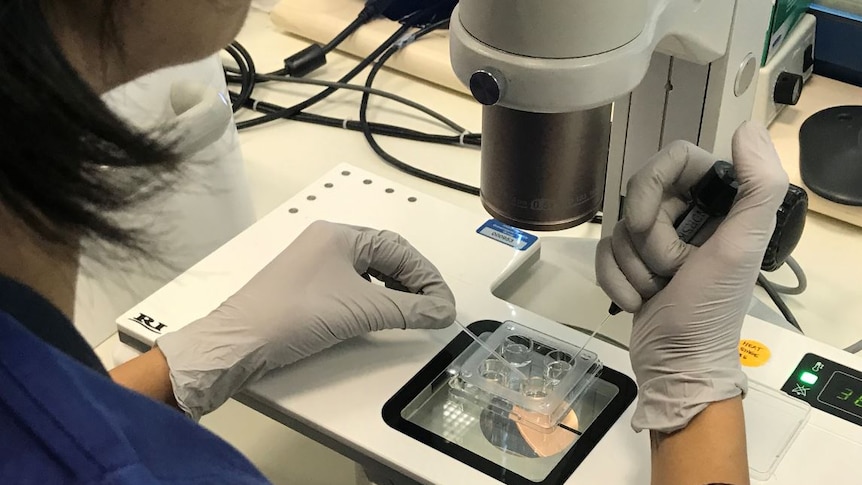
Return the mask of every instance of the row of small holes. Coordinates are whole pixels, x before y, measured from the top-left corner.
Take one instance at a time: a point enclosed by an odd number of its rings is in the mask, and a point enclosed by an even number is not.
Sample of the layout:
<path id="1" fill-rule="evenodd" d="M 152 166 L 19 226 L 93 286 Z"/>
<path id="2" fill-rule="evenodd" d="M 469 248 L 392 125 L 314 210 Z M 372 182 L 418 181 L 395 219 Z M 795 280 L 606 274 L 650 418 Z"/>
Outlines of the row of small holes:
<path id="1" fill-rule="evenodd" d="M 391 194 L 395 192 L 395 190 L 391 188 L 386 188 L 385 191 L 387 194 Z M 415 202 L 419 200 L 415 197 L 412 196 L 407 199 L 409 203 L 410 202 Z M 326 188 L 333 188 L 335 184 L 327 183 L 323 185 Z M 316 196 L 311 195 L 306 198 L 311 201 L 316 200 Z M 363 182 L 367 185 L 371 185 L 372 181 L 367 179 Z"/>
<path id="2" fill-rule="evenodd" d="M 415 197 L 410 196 L 407 200 L 408 202 L 413 203 L 419 200 Z M 318 198 L 314 195 L 310 195 L 306 197 L 308 201 L 313 201 Z M 300 209 L 294 208 L 289 209 L 289 213 L 294 214 L 298 213 Z M 369 185 L 373 183 L 373 181 L 369 179 L 366 179 L 362 182 L 366 185 Z M 395 192 L 395 190 L 391 188 L 386 188 L 385 191 L 386 193 L 391 194 Z M 333 188 L 335 184 L 329 183 L 325 183 L 324 186 L 326 188 Z M 344 176 L 349 176 L 351 173 L 348 171 L 343 171 L 341 174 Z"/>

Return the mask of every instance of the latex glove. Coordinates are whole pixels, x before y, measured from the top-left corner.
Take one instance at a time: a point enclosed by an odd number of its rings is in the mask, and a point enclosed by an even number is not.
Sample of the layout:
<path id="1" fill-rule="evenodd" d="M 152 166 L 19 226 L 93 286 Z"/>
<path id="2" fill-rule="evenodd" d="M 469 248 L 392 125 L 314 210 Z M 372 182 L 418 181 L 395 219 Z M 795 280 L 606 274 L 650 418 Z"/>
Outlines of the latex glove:
<path id="1" fill-rule="evenodd" d="M 733 136 L 732 155 L 740 187 L 734 206 L 712 235 L 699 247 L 682 243 L 672 224 L 688 205 L 690 189 L 717 160 L 714 156 L 689 143 L 675 142 L 655 156 L 646 167 L 630 180 L 622 220 L 611 237 L 601 240 L 597 251 L 596 266 L 599 283 L 613 301 L 634 315 L 630 354 L 640 391 L 632 426 L 637 431 L 648 429 L 668 433 L 682 428 L 711 403 L 732 398 L 747 393 L 747 379 L 740 366 L 738 348 L 742 323 L 751 298 L 764 253 L 775 226 L 776 213 L 787 191 L 788 180 L 766 130 L 755 123 L 745 123 Z"/>
<path id="2" fill-rule="evenodd" d="M 436 268 L 405 240 L 395 233 L 315 221 L 288 247 L 235 294 L 207 316 L 159 339 L 155 342 L 167 359 L 174 393 L 180 407 L 194 419 L 215 409 L 244 386 L 269 371 L 295 362 L 344 340 L 370 332 L 384 329 L 441 328 L 451 324 L 455 317 L 454 297 Z M 411 293 L 397 291 L 367 282 L 360 275 L 369 271 L 400 281 Z"/>

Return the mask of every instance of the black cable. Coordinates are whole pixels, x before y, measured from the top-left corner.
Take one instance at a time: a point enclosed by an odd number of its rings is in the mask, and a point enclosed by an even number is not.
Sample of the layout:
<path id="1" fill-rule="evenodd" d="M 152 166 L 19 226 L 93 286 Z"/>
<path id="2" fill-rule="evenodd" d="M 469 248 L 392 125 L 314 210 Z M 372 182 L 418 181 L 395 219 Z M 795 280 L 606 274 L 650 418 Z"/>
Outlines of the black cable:
<path id="1" fill-rule="evenodd" d="M 234 112 L 238 111 L 246 102 L 251 96 L 255 86 L 255 79 L 257 75 L 254 63 L 252 58 L 248 51 L 238 42 L 235 41 L 228 45 L 225 49 L 238 65 L 239 73 L 241 81 L 241 90 L 239 95 L 236 100 L 232 103 L 232 108 Z"/>
<path id="2" fill-rule="evenodd" d="M 253 74 L 253 79 L 258 83 L 269 81 L 274 81 L 298 84 L 314 85 L 368 92 L 395 100 L 428 114 L 460 134 L 455 136 L 431 134 L 386 124 L 372 124 L 372 131 L 376 134 L 402 138 L 417 141 L 449 145 L 479 146 L 481 142 L 481 134 L 467 133 L 465 129 L 443 115 L 425 106 L 390 92 L 358 85 L 325 81 L 313 79 L 294 78 L 269 74 L 257 74 L 254 70 L 254 63 L 249 52 L 239 45 L 237 50 L 227 50 L 238 64 L 237 68 L 224 66 L 228 83 L 237 83 L 243 86 L 240 94 L 230 92 L 234 106 L 243 106 L 266 114 L 270 114 L 286 108 L 274 104 L 260 102 L 243 93 L 253 90 L 255 86 L 248 82 L 248 77 Z M 353 121 L 316 115 L 300 116 L 301 113 L 293 118 L 298 121 L 313 123 L 325 126 L 344 128 L 353 131 L 362 131 L 361 123 Z M 245 69 L 248 65 L 252 67 L 250 73 Z"/>
<path id="3" fill-rule="evenodd" d="M 380 123 L 369 123 L 371 129 L 374 134 L 405 139 L 415 141 L 454 146 L 462 145 L 472 147 L 479 147 L 481 142 L 481 134 L 471 134 L 463 136 L 456 136 L 431 134 L 398 126 Z M 349 130 L 349 131 L 363 132 L 363 124 L 359 121 L 330 117 L 302 112 L 294 116 L 291 120 L 296 121 Z M 246 108 L 253 108 L 262 113 L 269 114 L 285 108 L 284 107 L 250 98 L 246 104 Z M 231 93 L 232 98 L 237 96 L 237 93 Z"/>
<path id="4" fill-rule="evenodd" d="M 395 0 L 365 0 L 365 4 L 354 20 L 325 45 L 314 43 L 284 59 L 284 68 L 272 73 L 279 75 L 289 75 L 293 77 L 304 77 L 327 63 L 326 55 L 334 50 L 361 27 L 389 9 Z"/>
<path id="5" fill-rule="evenodd" d="M 391 92 L 377 89 L 370 87 L 338 82 L 334 82 L 312 79 L 294 78 L 282 76 L 262 75 L 258 75 L 258 78 L 272 81 L 295 84 L 299 84 L 323 86 L 332 88 L 364 92 L 386 98 L 400 103 L 422 112 L 440 122 L 450 128 L 457 133 L 465 133 L 467 130 L 452 120 L 438 112 L 419 103 L 413 101 Z"/>
<path id="6" fill-rule="evenodd" d="M 334 50 L 350 36 L 371 19 L 372 15 L 367 17 L 363 15 L 364 9 L 348 26 L 339 33 L 335 37 L 322 47 L 323 54 L 328 54 Z"/>
<path id="7" fill-rule="evenodd" d="M 366 92 L 390 99 L 421 111 L 444 124 L 460 135 L 455 136 L 430 134 L 391 125 L 385 125 L 379 124 L 373 133 L 404 138 L 413 140 L 450 145 L 456 145 L 479 146 L 481 142 L 481 134 L 469 133 L 462 127 L 452 120 L 428 107 L 391 92 L 359 85 L 318 80 L 260 74 L 256 74 L 257 81 L 265 80 L 296 84 L 300 84 L 322 86 Z M 361 132 L 361 125 L 349 120 L 325 117 L 305 117 L 303 121 L 317 122 L 326 126 L 341 127 Z M 244 106 L 266 114 L 275 112 L 284 108 L 274 104 L 259 102 L 249 97 L 243 100 Z M 242 77 L 227 74 L 228 83 L 243 83 Z M 228 73 L 239 72 L 236 68 L 224 67 Z M 236 100 L 239 96 L 231 91 L 231 99 Z M 266 109 L 255 109 L 264 105 Z"/>
<path id="8" fill-rule="evenodd" d="M 800 333 L 804 333 L 795 317 L 781 296 L 768 279 L 762 273 L 758 275 L 757 284 L 763 288 L 787 321 L 794 327 L 800 331 Z"/>
<path id="9" fill-rule="evenodd" d="M 298 113 L 316 104 L 336 92 L 337 88 L 328 88 L 316 95 L 302 102 L 288 108 L 271 113 L 258 118 L 237 123 L 238 130 L 246 129 L 258 126 L 276 120 L 285 118 L 289 119 Z M 408 25 L 403 25 L 387 39 L 367 57 L 362 60 L 359 64 L 337 81 L 345 84 L 351 80 L 406 34 L 410 28 Z"/>
<path id="10" fill-rule="evenodd" d="M 323 53 L 330 53 L 361 27 L 376 17 L 381 14 L 393 4 L 395 0 L 366 0 L 364 8 L 350 24 L 326 44 L 322 47 Z"/>
<path id="11" fill-rule="evenodd" d="M 462 145 L 479 146 L 481 139 L 481 134 L 468 132 L 467 130 L 438 112 L 426 106 L 388 91 L 368 87 L 361 85 L 324 81 L 315 79 L 295 78 L 281 75 L 263 74 L 256 74 L 255 79 L 258 84 L 262 82 L 279 82 L 295 84 L 311 85 L 332 87 L 338 89 L 344 89 L 367 92 L 396 101 L 423 112 L 434 118 L 450 128 L 460 135 L 453 136 L 424 134 L 430 138 L 426 140 L 418 139 L 416 141 L 426 141 L 451 145 L 458 144 Z M 239 70 L 234 68 L 225 66 L 226 78 L 229 84 L 240 84 L 244 82 L 242 77 L 238 75 Z M 256 111 L 269 114 L 286 108 L 270 103 L 269 109 Z M 252 99 L 250 103 L 246 102 L 245 107 L 254 109 L 256 100 Z M 346 120 L 339 120 L 337 126 L 343 125 Z M 413 130 L 408 130 L 414 133 L 423 133 Z M 375 134 L 387 134 L 375 132 Z"/>
<path id="12" fill-rule="evenodd" d="M 363 133 L 372 150 L 385 161 L 400 171 L 424 180 L 473 195 L 479 195 L 479 188 L 459 182 L 419 169 L 400 160 L 386 152 L 376 141 L 368 123 L 367 111 L 370 94 L 366 92 L 362 97 L 359 115 L 363 128 Z M 376 76 L 385 64 L 387 60 L 404 47 L 410 43 L 421 38 L 437 29 L 444 27 L 450 22 L 446 19 L 426 26 L 402 41 L 388 49 L 376 62 L 367 77 L 365 86 L 371 88 Z"/>

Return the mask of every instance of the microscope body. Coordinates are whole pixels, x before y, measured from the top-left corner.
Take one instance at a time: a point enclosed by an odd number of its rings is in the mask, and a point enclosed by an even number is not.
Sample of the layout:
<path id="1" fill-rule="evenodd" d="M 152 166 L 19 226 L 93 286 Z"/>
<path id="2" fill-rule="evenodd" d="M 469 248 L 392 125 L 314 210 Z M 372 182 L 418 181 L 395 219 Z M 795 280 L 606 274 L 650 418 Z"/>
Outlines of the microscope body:
<path id="1" fill-rule="evenodd" d="M 450 30 L 451 61 L 456 74 L 483 106 L 482 203 L 495 218 L 517 227 L 534 230 L 557 230 L 579 225 L 603 210 L 606 234 L 617 221 L 627 179 L 669 141 L 685 139 L 728 159 L 731 135 L 738 125 L 751 117 L 759 61 L 772 8 L 771 0 L 606 0 L 462 0 L 453 14 Z"/>

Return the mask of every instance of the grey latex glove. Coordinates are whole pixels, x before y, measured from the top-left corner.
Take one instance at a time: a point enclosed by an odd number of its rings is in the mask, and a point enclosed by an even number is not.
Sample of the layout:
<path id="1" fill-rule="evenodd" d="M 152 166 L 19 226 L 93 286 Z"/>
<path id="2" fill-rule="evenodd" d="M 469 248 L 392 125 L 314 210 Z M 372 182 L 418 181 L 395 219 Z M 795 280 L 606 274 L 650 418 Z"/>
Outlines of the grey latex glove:
<path id="1" fill-rule="evenodd" d="M 413 247 L 395 233 L 316 221 L 241 289 L 207 316 L 158 339 L 156 343 L 167 359 L 174 393 L 181 409 L 195 419 L 217 408 L 241 388 L 269 371 L 295 362 L 349 338 L 382 329 L 441 328 L 450 325 L 455 319 L 455 298 L 436 268 Z M 398 291 L 370 283 L 360 276 L 366 272 L 392 278 L 410 291 Z"/>
<path id="2" fill-rule="evenodd" d="M 682 243 L 672 224 L 687 207 L 690 189 L 717 160 L 714 156 L 689 143 L 675 142 L 655 156 L 646 167 L 630 180 L 623 212 L 624 218 L 616 227 L 613 236 L 600 241 L 596 259 L 598 281 L 607 294 L 624 310 L 634 313 L 630 357 L 639 387 L 639 398 L 631 426 L 637 431 L 647 429 L 667 433 L 680 429 L 711 403 L 733 398 L 747 392 L 747 376 L 741 371 L 738 349 L 741 327 L 753 290 L 765 250 L 773 232 L 777 211 L 786 193 L 788 180 L 766 130 L 755 123 L 745 123 L 733 136 L 732 155 L 740 186 L 738 196 L 730 213 L 700 247 Z"/>

